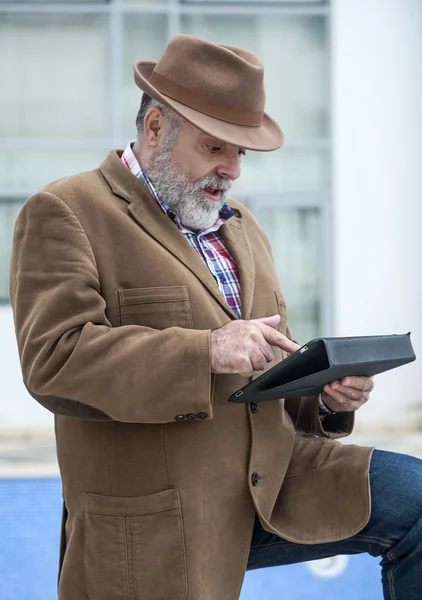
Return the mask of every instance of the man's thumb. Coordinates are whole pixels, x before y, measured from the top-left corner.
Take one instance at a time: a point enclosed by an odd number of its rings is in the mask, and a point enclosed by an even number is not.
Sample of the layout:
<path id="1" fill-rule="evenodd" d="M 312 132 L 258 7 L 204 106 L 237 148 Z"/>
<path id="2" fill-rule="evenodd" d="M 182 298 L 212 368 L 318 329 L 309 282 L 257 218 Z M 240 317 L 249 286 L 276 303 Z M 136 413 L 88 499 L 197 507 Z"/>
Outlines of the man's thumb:
<path id="1" fill-rule="evenodd" d="M 256 321 L 260 322 L 268 326 L 276 329 L 280 321 L 280 316 L 281 315 L 277 314 L 272 316 L 256 319 Z"/>

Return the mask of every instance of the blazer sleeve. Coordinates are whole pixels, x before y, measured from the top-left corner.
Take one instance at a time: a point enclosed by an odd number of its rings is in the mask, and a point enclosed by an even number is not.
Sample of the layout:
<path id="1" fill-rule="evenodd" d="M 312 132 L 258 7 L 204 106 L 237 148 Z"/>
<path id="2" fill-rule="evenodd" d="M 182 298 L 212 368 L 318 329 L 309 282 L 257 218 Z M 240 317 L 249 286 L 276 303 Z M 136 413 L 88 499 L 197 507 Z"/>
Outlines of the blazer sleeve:
<path id="1" fill-rule="evenodd" d="M 172 327 L 161 331 L 137 325 L 113 327 L 107 318 L 105 301 L 101 294 L 100 280 L 95 258 L 88 239 L 77 217 L 65 202 L 51 193 L 44 191 L 28 199 L 16 221 L 11 259 L 10 293 L 24 383 L 32 396 L 54 413 L 83 419 L 110 420 L 139 423 L 164 423 L 174 421 L 178 415 L 206 413 L 202 418 L 212 418 L 210 348 L 210 332 Z"/>
<path id="2" fill-rule="evenodd" d="M 354 423 L 354 412 L 339 412 L 332 415 L 327 415 L 321 416 L 319 408 L 319 396 L 307 396 L 299 398 L 285 398 L 285 408 L 294 423 L 296 430 L 311 433 L 325 437 L 334 438 L 339 438 L 347 436 L 353 431 Z M 286 335 L 289 339 L 292 339 L 290 330 L 287 326 Z"/>

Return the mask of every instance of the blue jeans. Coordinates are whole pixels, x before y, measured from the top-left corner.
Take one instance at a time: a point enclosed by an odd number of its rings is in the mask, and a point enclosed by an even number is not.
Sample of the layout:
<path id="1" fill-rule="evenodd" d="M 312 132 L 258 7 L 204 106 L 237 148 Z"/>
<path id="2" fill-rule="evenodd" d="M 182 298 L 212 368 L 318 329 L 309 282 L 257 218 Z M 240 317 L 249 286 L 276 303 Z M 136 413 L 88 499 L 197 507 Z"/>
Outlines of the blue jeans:
<path id="1" fill-rule="evenodd" d="M 421 600 L 422 596 L 422 461 L 412 456 L 376 450 L 372 458 L 370 472 L 372 507 L 371 517 L 366 527 L 356 535 L 343 541 L 314 545 L 305 545 L 292 543 L 264 530 L 257 519 L 255 523 L 247 569 L 249 570 L 272 566 L 284 565 L 347 554 L 368 553 L 373 556 L 381 556 L 383 593 L 386 600 Z"/>

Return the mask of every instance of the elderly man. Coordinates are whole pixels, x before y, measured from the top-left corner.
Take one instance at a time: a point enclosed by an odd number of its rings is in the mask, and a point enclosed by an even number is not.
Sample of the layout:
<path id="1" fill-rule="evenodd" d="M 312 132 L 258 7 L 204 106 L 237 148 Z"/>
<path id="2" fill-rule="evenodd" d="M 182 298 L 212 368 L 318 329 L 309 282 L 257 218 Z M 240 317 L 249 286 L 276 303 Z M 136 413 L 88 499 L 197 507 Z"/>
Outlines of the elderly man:
<path id="1" fill-rule="evenodd" d="M 297 349 L 286 326 L 286 306 L 277 280 L 267 237 L 246 208 L 228 196 L 231 184 L 240 174 L 241 157 L 247 150 L 270 151 L 283 145 L 281 128 L 264 112 L 263 67 L 255 55 L 242 49 L 212 44 L 181 34 L 171 41 L 158 63 L 136 62 L 135 82 L 145 92 L 137 120 L 138 138 L 123 151 L 113 151 L 98 169 L 52 183 L 28 200 L 17 219 L 11 268 L 11 296 L 24 381 L 30 393 L 56 415 L 56 437 L 64 500 L 59 600 L 234 600 L 239 597 L 245 570 L 349 553 L 367 552 L 382 556 L 384 596 L 391 600 L 417 600 L 422 576 L 422 463 L 415 458 L 344 445 L 334 440 L 351 432 L 354 411 L 368 399 L 373 380 L 354 376 L 327 386 L 322 396 L 250 405 L 227 403 L 228 397 L 255 375 Z"/>

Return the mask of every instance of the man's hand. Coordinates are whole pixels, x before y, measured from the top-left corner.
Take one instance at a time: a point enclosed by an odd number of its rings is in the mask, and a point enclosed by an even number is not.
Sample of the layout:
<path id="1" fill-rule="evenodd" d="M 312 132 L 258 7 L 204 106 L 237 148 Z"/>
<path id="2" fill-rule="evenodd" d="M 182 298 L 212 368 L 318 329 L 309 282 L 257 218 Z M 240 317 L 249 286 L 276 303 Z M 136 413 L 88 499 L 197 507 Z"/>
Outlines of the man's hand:
<path id="1" fill-rule="evenodd" d="M 274 359 L 274 353 L 271 347 L 278 347 L 290 353 L 294 352 L 300 347 L 275 329 L 280 321 L 280 315 L 246 321 L 242 320 L 234 321 L 222 327 L 211 332 L 211 372 L 222 374 L 240 374 L 249 378 L 255 371 L 263 370 L 267 364 Z"/>
<path id="2" fill-rule="evenodd" d="M 347 377 L 339 381 L 335 381 L 325 386 L 322 395 L 322 399 L 325 405 L 332 410 L 337 412 L 348 411 L 355 411 L 368 401 L 370 393 L 373 389 L 375 384 L 372 377 Z"/>

